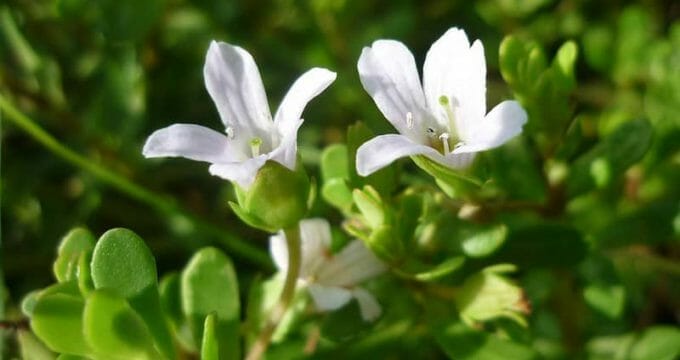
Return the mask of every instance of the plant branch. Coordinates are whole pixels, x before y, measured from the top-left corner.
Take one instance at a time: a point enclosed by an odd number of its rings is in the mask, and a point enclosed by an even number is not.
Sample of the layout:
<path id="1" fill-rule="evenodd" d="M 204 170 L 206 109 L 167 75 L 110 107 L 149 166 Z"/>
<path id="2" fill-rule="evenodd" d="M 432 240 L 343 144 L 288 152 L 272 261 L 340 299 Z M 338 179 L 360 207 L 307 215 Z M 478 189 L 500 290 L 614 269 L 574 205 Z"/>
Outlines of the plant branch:
<path id="1" fill-rule="evenodd" d="M 0 109 L 6 116 L 2 118 L 10 121 L 51 152 L 77 167 L 91 174 L 100 181 L 112 187 L 130 197 L 152 208 L 165 216 L 175 218 L 179 216 L 190 221 L 207 234 L 216 238 L 233 254 L 261 267 L 268 269 L 272 267 L 271 262 L 265 251 L 235 236 L 224 231 L 220 227 L 200 219 L 183 208 L 172 199 L 164 195 L 157 194 L 137 184 L 75 152 L 62 144 L 14 106 L 0 94 Z"/>
<path id="2" fill-rule="evenodd" d="M 284 230 L 288 252 L 288 266 L 283 288 L 278 301 L 274 306 L 265 325 L 256 341 L 254 343 L 246 359 L 249 360 L 260 360 L 270 343 L 273 334 L 278 326 L 293 300 L 300 271 L 301 257 L 301 245 L 299 227 L 300 226 L 296 225 L 291 228 Z"/>

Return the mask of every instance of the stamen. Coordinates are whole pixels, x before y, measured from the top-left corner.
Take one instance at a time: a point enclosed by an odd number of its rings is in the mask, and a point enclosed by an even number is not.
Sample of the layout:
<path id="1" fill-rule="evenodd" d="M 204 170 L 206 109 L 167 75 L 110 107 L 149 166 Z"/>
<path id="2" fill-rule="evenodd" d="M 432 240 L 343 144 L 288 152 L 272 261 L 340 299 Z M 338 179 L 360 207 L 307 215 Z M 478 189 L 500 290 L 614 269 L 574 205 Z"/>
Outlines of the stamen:
<path id="1" fill-rule="evenodd" d="M 449 131 L 451 131 L 455 136 L 456 132 L 455 115 L 454 108 L 458 106 L 458 101 L 454 98 L 450 99 L 449 97 L 443 95 L 439 97 L 439 103 L 443 108 L 445 112 L 448 122 Z"/>
<path id="2" fill-rule="evenodd" d="M 409 129 L 413 129 L 414 125 L 413 115 L 412 112 L 407 112 L 406 116 L 406 120 L 407 128 Z"/>
<path id="3" fill-rule="evenodd" d="M 250 140 L 250 145 L 253 158 L 254 157 L 256 157 L 260 155 L 260 146 L 262 145 L 262 141 L 259 137 L 255 137 Z"/>
<path id="4" fill-rule="evenodd" d="M 448 139 L 449 141 L 449 133 L 442 133 L 439 137 L 439 138 L 442 142 L 443 145 L 444 155 L 448 154 L 450 151 L 449 144 Z"/>
<path id="5" fill-rule="evenodd" d="M 234 137 L 234 131 L 232 127 L 230 126 L 228 126 L 225 131 L 229 139 L 233 139 Z"/>

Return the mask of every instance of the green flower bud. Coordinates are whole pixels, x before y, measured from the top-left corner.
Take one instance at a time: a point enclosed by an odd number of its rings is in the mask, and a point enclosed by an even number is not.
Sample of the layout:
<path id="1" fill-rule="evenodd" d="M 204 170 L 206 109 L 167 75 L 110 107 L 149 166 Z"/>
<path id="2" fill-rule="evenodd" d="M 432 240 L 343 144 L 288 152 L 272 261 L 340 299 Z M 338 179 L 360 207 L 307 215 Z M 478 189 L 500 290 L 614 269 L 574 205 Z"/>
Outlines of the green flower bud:
<path id="1" fill-rule="evenodd" d="M 464 322 L 472 326 L 477 322 L 481 322 L 500 317 L 505 317 L 515 321 L 520 325 L 527 326 L 526 320 L 523 315 L 530 313 L 530 305 L 524 294 L 523 290 L 503 274 L 514 271 L 516 267 L 511 264 L 501 264 L 485 268 L 480 272 L 472 276 L 465 281 L 456 300 L 456 305 Z"/>
<path id="2" fill-rule="evenodd" d="M 247 190 L 241 189 L 235 184 L 235 188 L 238 204 L 230 202 L 230 205 L 238 217 L 250 226 L 269 232 L 274 232 L 294 226 L 305 216 L 308 210 L 311 191 L 310 181 L 303 168 L 299 165 L 295 172 L 276 162 L 268 161 L 258 172 L 254 182 Z"/>

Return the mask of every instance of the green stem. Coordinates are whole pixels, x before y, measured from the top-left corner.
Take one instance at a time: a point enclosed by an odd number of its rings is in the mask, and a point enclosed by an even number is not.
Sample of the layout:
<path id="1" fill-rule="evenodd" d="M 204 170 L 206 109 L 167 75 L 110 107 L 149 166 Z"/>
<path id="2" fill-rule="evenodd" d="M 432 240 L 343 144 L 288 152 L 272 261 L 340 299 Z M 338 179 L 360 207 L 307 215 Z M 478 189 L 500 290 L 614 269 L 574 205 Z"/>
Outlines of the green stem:
<path id="1" fill-rule="evenodd" d="M 262 358 L 271 340 L 272 336 L 289 307 L 294 297 L 298 278 L 299 277 L 301 260 L 301 247 L 299 227 L 300 226 L 296 225 L 291 228 L 284 230 L 288 252 L 288 266 L 283 289 L 276 305 L 272 309 L 268 320 L 247 356 L 245 360 L 258 360 Z"/>
<path id="2" fill-rule="evenodd" d="M 0 109 L 6 114 L 3 118 L 9 120 L 50 151 L 73 165 L 91 174 L 99 180 L 138 201 L 147 205 L 165 216 L 174 218 L 178 215 L 183 218 L 187 219 L 206 233 L 219 239 L 230 252 L 264 268 L 271 268 L 271 262 L 265 251 L 231 234 L 225 232 L 219 227 L 203 220 L 183 209 L 171 198 L 150 191 L 94 162 L 61 144 L 53 137 L 10 103 L 7 99 L 0 95 Z"/>

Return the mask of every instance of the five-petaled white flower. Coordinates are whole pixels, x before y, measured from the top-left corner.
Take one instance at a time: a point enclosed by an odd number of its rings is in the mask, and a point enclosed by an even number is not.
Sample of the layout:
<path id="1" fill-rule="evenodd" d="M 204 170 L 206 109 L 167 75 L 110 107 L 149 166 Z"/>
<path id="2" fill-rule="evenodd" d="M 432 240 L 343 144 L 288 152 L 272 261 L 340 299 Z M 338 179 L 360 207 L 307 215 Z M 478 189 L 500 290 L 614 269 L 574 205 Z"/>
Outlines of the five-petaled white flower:
<path id="1" fill-rule="evenodd" d="M 373 296 L 367 291 L 356 285 L 385 271 L 386 267 L 360 240 L 354 240 L 348 244 L 336 254 L 330 252 L 331 232 L 328 222 L 323 219 L 307 219 L 300 222 L 301 252 L 301 261 L 298 285 L 306 287 L 315 303 L 317 310 L 326 311 L 338 309 L 348 303 L 354 297 L 358 302 L 362 318 L 367 321 L 373 320 L 379 316 L 381 312 L 380 306 Z M 270 251 L 273 259 L 279 270 L 285 273 L 288 268 L 288 252 L 285 236 L 282 232 L 270 237 Z"/>
<path id="2" fill-rule="evenodd" d="M 359 175 L 368 175 L 404 156 L 423 155 L 436 162 L 451 168 L 461 168 L 469 165 L 477 152 L 494 148 L 520 133 L 527 120 L 527 114 L 517 101 L 505 101 L 496 106 L 486 116 L 486 67 L 483 46 L 478 39 L 471 46 L 464 31 L 456 28 L 451 28 L 431 46 L 424 61 L 422 87 L 413 56 L 403 43 L 392 40 L 377 40 L 369 47 L 364 48 L 358 62 L 358 69 L 363 87 L 369 93 L 384 116 L 401 133 L 378 136 L 365 143 L 358 149 L 356 162 Z"/>
<path id="3" fill-rule="evenodd" d="M 199 125 L 177 124 L 156 131 L 147 140 L 142 153 L 147 157 L 180 157 L 212 163 L 209 169 L 211 174 L 233 181 L 245 189 L 251 185 L 259 169 L 269 160 L 276 161 L 294 171 L 296 163 L 297 131 L 302 122 L 301 115 L 307 103 L 330 85 L 337 78 L 335 73 L 323 68 L 312 68 L 297 79 L 283 99 L 273 119 L 270 112 L 259 71 L 251 55 L 245 49 L 225 43 L 212 41 L 208 51 L 204 68 L 204 75 L 206 87 L 218 110 L 220 117 L 226 128 L 224 134 Z"/>

